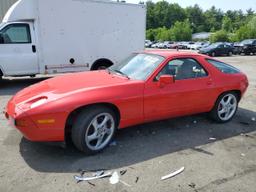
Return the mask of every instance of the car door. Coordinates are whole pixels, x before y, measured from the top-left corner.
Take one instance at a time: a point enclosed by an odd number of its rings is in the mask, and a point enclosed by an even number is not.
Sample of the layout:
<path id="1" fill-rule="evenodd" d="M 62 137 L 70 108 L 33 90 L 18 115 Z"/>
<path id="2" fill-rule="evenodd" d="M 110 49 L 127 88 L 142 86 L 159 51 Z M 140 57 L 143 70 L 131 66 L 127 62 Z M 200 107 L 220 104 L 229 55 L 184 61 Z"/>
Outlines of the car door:
<path id="1" fill-rule="evenodd" d="M 210 101 L 212 101 L 215 96 L 213 93 L 213 82 L 211 76 L 202 66 L 195 58 L 187 58 L 179 57 L 171 60 L 166 64 L 160 72 L 153 80 L 146 83 L 144 93 L 144 113 L 145 121 L 149 121 L 162 119 L 172 117 L 186 115 L 196 113 L 205 112 L 209 109 Z M 158 81 L 159 77 L 164 74 L 171 75 L 175 76 L 175 82 L 162 87 L 158 86 Z"/>
<path id="2" fill-rule="evenodd" d="M 216 49 L 216 54 L 219 55 L 225 54 L 224 51 L 225 53 L 224 49 L 225 49 L 223 44 L 222 44 L 218 45 L 218 47 Z"/>
<path id="3" fill-rule="evenodd" d="M 0 65 L 5 75 L 32 75 L 38 73 L 39 71 L 37 52 L 35 44 L 35 36 L 33 28 L 33 24 L 31 21 L 26 23 L 11 23 L 4 26 L 0 31 L 1 35 L 0 46 Z"/>
<path id="4" fill-rule="evenodd" d="M 230 45 L 225 44 L 223 50 L 223 54 L 224 54 L 228 55 L 229 53 L 230 51 L 231 53 L 232 49 Z"/>

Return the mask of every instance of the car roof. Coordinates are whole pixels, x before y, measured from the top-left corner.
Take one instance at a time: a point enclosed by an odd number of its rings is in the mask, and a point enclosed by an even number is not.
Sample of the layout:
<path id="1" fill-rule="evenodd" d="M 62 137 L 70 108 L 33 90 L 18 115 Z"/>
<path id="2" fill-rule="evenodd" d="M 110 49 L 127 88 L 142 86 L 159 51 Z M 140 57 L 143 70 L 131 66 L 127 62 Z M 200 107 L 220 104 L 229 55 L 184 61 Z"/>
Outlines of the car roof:
<path id="1" fill-rule="evenodd" d="M 151 54 L 159 55 L 166 58 L 167 58 L 179 56 L 201 56 L 203 55 L 194 52 L 186 51 L 171 51 L 167 50 L 169 51 L 163 50 L 146 50 L 142 53 Z"/>

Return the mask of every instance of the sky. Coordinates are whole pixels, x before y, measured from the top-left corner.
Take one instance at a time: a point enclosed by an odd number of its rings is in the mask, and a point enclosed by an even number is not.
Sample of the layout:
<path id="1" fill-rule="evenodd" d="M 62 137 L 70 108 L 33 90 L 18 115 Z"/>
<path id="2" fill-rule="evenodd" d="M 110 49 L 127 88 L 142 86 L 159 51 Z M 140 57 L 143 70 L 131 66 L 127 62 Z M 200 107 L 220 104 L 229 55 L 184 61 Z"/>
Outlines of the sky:
<path id="1" fill-rule="evenodd" d="M 185 7 L 197 4 L 204 10 L 206 10 L 213 6 L 214 6 L 223 10 L 223 11 L 232 10 L 237 10 L 241 9 L 244 11 L 245 11 L 250 8 L 252 8 L 255 12 L 256 10 L 256 0 L 166 0 L 169 2 L 174 3 L 178 3 L 180 6 Z M 126 0 L 127 3 L 137 3 L 141 0 Z M 151 0 L 154 2 L 160 1 L 158 0 Z M 147 0 L 142 0 L 145 1 Z"/>

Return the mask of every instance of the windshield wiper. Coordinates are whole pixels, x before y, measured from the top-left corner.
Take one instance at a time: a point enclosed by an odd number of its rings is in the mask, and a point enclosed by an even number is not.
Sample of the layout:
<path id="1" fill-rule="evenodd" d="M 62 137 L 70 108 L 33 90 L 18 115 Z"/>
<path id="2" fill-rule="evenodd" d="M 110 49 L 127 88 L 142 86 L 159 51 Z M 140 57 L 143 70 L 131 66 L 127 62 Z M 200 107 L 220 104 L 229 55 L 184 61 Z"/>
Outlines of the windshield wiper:
<path id="1" fill-rule="evenodd" d="M 130 79 L 130 77 L 121 71 L 119 70 L 114 70 L 114 72 L 118 73 L 124 76 L 128 79 Z"/>

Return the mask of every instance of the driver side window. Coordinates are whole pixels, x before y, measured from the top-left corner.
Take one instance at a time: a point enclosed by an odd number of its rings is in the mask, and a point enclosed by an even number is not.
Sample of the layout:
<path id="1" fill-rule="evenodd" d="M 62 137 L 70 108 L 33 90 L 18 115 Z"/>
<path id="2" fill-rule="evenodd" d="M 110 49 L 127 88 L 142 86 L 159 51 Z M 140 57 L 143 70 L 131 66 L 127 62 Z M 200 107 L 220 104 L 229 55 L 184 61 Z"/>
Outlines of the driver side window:
<path id="1" fill-rule="evenodd" d="M 11 24 L 7 26 L 2 30 L 1 29 L 0 35 L 1 33 L 1 44 L 24 44 L 31 43 L 31 38 L 29 26 L 28 24 Z"/>
<path id="2" fill-rule="evenodd" d="M 168 63 L 161 71 L 157 76 L 156 79 L 157 80 L 159 79 L 161 75 L 169 75 L 174 76 L 176 80 L 190 79 L 204 77 L 208 75 L 204 68 L 199 64 L 196 60 L 188 58 L 183 58 L 185 59 L 175 59 L 169 62 Z"/>

